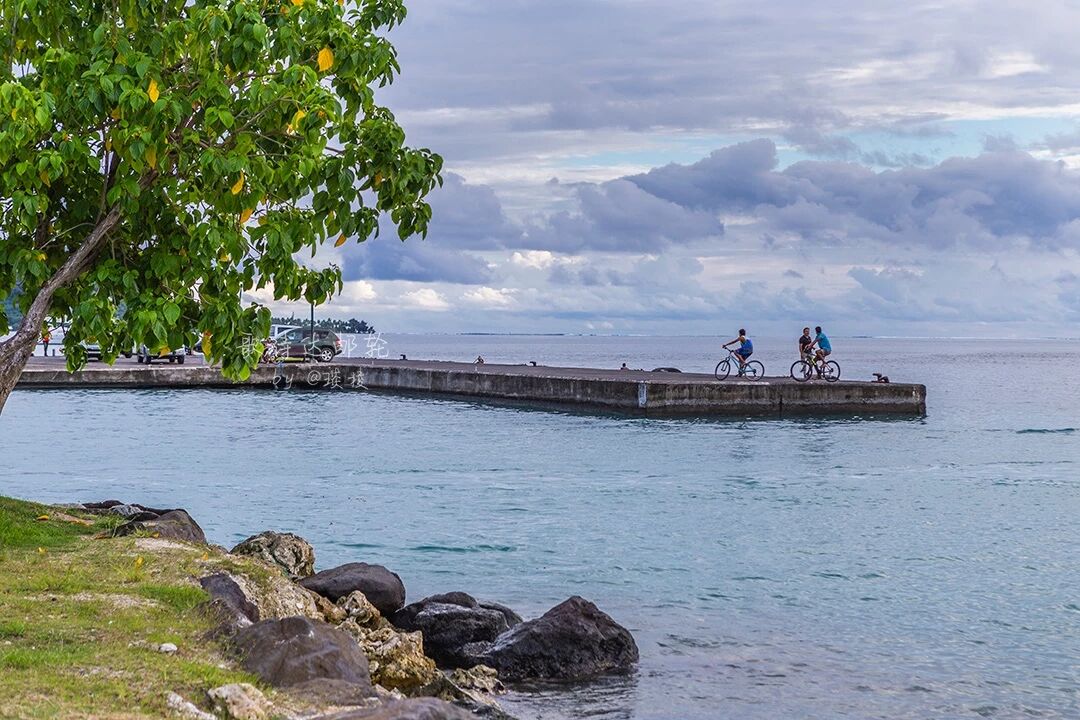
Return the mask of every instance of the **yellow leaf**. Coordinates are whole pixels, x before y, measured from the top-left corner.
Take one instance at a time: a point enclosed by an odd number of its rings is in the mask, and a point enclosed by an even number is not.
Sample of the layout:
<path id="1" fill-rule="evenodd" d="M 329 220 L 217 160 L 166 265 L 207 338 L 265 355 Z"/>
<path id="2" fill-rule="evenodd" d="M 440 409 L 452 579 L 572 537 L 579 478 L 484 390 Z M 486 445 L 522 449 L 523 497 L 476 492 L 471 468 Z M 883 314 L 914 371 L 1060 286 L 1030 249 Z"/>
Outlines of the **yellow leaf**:
<path id="1" fill-rule="evenodd" d="M 36 257 L 38 261 L 45 261 L 46 258 L 46 254 L 42 252 L 39 252 Z"/>
<path id="2" fill-rule="evenodd" d="M 243 211 L 240 216 L 240 223 L 243 224 L 247 222 L 253 214 L 253 208 L 248 208 Z"/>
<path id="3" fill-rule="evenodd" d="M 342 245 L 346 242 L 346 236 L 343 232 L 338 238 L 334 246 L 338 247 Z"/>
<path id="4" fill-rule="evenodd" d="M 46 514 L 45 514 L 38 516 L 36 519 L 40 521 L 45 521 L 49 520 L 49 516 Z"/>
<path id="5" fill-rule="evenodd" d="M 298 125 L 301 120 L 306 116 L 306 112 L 303 109 L 297 110 L 292 119 L 290 126 L 295 129 Z"/>
<path id="6" fill-rule="evenodd" d="M 163 357 L 171 352 L 171 349 L 166 346 L 159 351 L 159 357 Z"/>
<path id="7" fill-rule="evenodd" d="M 245 179 L 244 173 L 241 172 L 239 179 L 236 182 L 231 188 L 231 193 L 234 195 L 239 194 L 244 187 Z"/>
<path id="8" fill-rule="evenodd" d="M 151 102 L 156 103 L 159 97 L 159 93 L 158 86 L 155 79 L 151 79 L 148 88 L 147 92 Z"/>
<path id="9" fill-rule="evenodd" d="M 304 5 L 304 0 L 292 0 L 293 5 L 300 6 Z"/>
<path id="10" fill-rule="evenodd" d="M 144 559 L 142 556 L 138 556 L 135 561 L 135 567 L 137 568 L 141 568 L 144 563 Z"/>
<path id="11" fill-rule="evenodd" d="M 112 142 L 111 138 L 106 139 L 106 144 L 105 146 L 107 151 L 111 151 L 112 147 Z"/>
<path id="12" fill-rule="evenodd" d="M 264 215 L 258 219 L 258 223 L 260 226 L 265 225 L 266 222 L 268 222 L 268 216 Z"/>
<path id="13" fill-rule="evenodd" d="M 47 187 L 51 186 L 51 182 L 48 173 L 43 170 L 39 174 L 39 176 L 42 181 Z"/>
<path id="14" fill-rule="evenodd" d="M 157 160 L 157 155 L 155 147 L 148 147 L 145 153 L 145 158 L 148 165 L 152 168 L 156 168 Z"/>
<path id="15" fill-rule="evenodd" d="M 40 554 L 44 554 L 47 552 L 45 548 L 39 546 L 36 551 Z"/>
<path id="16" fill-rule="evenodd" d="M 209 556 L 208 552 L 204 552 L 204 553 L 201 558 L 202 561 L 207 561 L 209 560 Z"/>
<path id="17" fill-rule="evenodd" d="M 318 54 L 318 66 L 320 71 L 324 72 L 332 67 L 334 60 L 334 56 L 332 51 L 328 47 L 324 47 Z"/>
<path id="18" fill-rule="evenodd" d="M 10 114 L 12 119 L 15 120 L 17 117 L 17 108 L 13 108 Z"/>
<path id="19" fill-rule="evenodd" d="M 121 116 L 121 112 L 118 107 L 113 109 L 110 113 L 110 117 L 114 120 L 119 120 Z"/>
<path id="20" fill-rule="evenodd" d="M 209 356 L 211 352 L 211 332 L 204 332 L 202 336 L 202 346 L 203 352 L 205 356 Z"/>
<path id="21" fill-rule="evenodd" d="M 231 261 L 231 257 L 227 252 L 223 252 L 218 257 L 219 261 L 223 263 L 227 263 Z"/>

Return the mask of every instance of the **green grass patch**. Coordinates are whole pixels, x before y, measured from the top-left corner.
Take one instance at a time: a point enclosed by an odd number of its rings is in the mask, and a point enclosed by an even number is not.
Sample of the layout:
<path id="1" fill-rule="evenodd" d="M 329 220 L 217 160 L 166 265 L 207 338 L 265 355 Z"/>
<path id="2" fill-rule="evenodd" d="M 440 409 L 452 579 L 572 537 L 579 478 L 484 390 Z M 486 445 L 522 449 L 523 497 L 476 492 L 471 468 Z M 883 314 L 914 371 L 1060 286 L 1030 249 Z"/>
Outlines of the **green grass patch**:
<path id="1" fill-rule="evenodd" d="M 246 559 L 229 557 L 210 548 L 184 546 L 135 537 L 92 537 L 116 524 L 114 520 L 94 519 L 92 526 L 60 521 L 50 507 L 0 497 L 0 662 L 0 718 L 97 718 L 104 720 L 168 717 L 163 698 L 172 690 L 198 702 L 210 688 L 231 682 L 255 682 L 251 675 L 235 669 L 221 647 L 205 639 L 213 621 L 197 607 L 209 598 L 191 579 L 225 570 L 267 578 L 273 570 Z M 181 650 L 168 656 L 156 651 L 161 642 L 174 642 Z"/>
<path id="2" fill-rule="evenodd" d="M 136 588 L 136 592 L 142 596 L 162 603 L 178 611 L 189 611 L 209 600 L 209 595 L 200 588 L 187 585 L 181 586 L 149 584 L 144 584 Z"/>
<path id="3" fill-rule="evenodd" d="M 9 620 L 0 620 L 0 639 L 17 638 L 24 636 L 26 634 L 27 624 L 23 621 L 7 619 Z"/>
<path id="4" fill-rule="evenodd" d="M 37 548 L 50 549 L 69 545 L 78 537 L 100 531 L 106 525 L 92 518 L 95 522 L 94 527 L 53 519 L 57 511 L 51 507 L 4 497 L 0 497 L 0 547 L 7 551 L 23 548 Z M 63 511 L 67 514 L 75 516 L 75 512 Z M 38 520 L 43 516 L 48 516 L 49 520 Z"/>

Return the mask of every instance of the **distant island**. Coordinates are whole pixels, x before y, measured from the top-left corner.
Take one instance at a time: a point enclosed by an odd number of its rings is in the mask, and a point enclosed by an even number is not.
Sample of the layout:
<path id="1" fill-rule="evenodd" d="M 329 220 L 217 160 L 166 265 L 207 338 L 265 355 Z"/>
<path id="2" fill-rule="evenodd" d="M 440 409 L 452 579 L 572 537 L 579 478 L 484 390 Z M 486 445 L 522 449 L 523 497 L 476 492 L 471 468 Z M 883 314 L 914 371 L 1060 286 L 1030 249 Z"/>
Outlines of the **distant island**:
<path id="1" fill-rule="evenodd" d="M 344 333 L 359 334 L 372 334 L 376 332 L 375 328 L 365 321 L 351 318 L 347 320 L 331 319 L 320 320 L 315 324 L 322 328 Z M 277 325 L 307 326 L 310 321 L 306 318 L 298 318 L 294 316 L 288 317 L 272 317 L 271 323 Z"/>

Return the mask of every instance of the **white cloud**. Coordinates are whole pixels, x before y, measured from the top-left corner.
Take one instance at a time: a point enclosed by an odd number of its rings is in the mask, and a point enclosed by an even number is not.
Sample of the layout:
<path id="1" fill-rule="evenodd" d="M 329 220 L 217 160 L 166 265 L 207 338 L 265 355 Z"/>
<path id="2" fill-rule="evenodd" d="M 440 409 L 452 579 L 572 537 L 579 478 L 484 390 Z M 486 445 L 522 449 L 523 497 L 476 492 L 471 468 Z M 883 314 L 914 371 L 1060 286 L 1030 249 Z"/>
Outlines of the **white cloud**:
<path id="1" fill-rule="evenodd" d="M 506 307 L 513 304 L 514 300 L 513 296 L 514 290 L 507 288 L 497 289 L 485 286 L 481 286 L 473 290 L 467 291 L 463 294 L 463 298 L 467 301 L 473 304 L 487 307 L 498 308 Z"/>
<path id="2" fill-rule="evenodd" d="M 433 289 L 429 288 L 423 288 L 405 293 L 400 297 L 405 305 L 425 310 L 436 311 L 443 311 L 449 309 L 450 305 L 440 293 Z"/>
<path id="3" fill-rule="evenodd" d="M 346 303 L 370 302 L 376 299 L 377 295 L 375 288 L 371 282 L 359 280 L 355 281 L 344 282 L 339 298 Z"/>
<path id="4" fill-rule="evenodd" d="M 1029 73 L 1044 73 L 1048 71 L 1047 67 L 1037 62 L 1035 58 L 1031 53 L 1022 51 L 1001 53 L 992 57 L 989 62 L 985 73 L 987 77 L 996 79 L 1012 77 Z"/>

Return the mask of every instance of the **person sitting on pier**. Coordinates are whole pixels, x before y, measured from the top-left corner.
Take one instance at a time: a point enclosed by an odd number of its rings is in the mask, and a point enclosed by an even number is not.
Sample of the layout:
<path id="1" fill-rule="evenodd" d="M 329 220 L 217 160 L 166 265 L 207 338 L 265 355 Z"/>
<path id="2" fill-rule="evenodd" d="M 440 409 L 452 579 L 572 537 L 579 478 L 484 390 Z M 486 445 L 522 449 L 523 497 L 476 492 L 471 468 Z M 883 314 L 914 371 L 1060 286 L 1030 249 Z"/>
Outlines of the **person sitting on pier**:
<path id="1" fill-rule="evenodd" d="M 724 344 L 723 348 L 727 349 L 730 346 L 739 343 L 739 348 L 734 352 L 740 364 L 740 373 L 744 369 L 747 361 L 753 353 L 753 345 L 751 340 L 747 337 L 745 329 L 739 329 L 738 337 L 730 342 Z"/>
<path id="2" fill-rule="evenodd" d="M 820 326 L 815 327 L 816 335 L 813 345 L 817 345 L 817 349 L 815 356 L 819 361 L 824 362 L 825 358 L 829 356 L 832 352 L 832 348 L 829 339 Z"/>
<path id="3" fill-rule="evenodd" d="M 474 363 L 475 364 L 479 365 L 480 364 L 484 364 L 485 360 L 482 355 L 478 355 Z"/>

